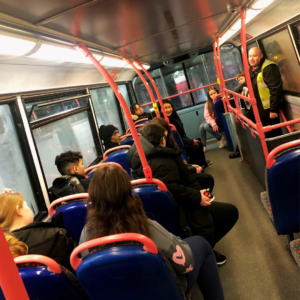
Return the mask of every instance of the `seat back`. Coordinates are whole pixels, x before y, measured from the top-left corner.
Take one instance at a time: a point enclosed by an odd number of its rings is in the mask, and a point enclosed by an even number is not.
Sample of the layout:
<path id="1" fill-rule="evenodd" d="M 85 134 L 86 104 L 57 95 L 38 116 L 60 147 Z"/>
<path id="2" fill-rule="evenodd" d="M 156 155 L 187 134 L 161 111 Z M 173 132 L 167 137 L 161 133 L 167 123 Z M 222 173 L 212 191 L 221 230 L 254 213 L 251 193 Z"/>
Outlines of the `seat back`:
<path id="1" fill-rule="evenodd" d="M 75 276 L 68 276 L 63 272 L 61 270 L 60 266 L 53 260 L 47 257 L 42 256 L 38 255 L 28 255 L 15 258 L 15 262 L 24 263 L 33 262 L 45 265 L 47 266 L 37 266 L 23 267 L 19 268 L 19 273 L 24 283 L 27 292 L 30 299 L 34 299 L 53 300 L 53 299 L 60 300 L 70 299 L 75 300 L 83 300 L 82 296 L 76 291 L 71 281 L 72 280 L 76 280 Z M 5 298 L 2 291 L 0 287 L 0 300 L 5 300 Z M 28 259 L 28 257 L 36 257 L 36 260 Z M 70 280 L 68 277 L 72 277 Z M 69 272 L 66 274 L 70 274 Z"/>
<path id="2" fill-rule="evenodd" d="M 299 186 L 300 180 L 300 146 L 289 148 L 279 153 L 274 157 L 275 162 L 270 168 L 270 161 L 268 156 L 267 163 L 268 168 L 267 171 L 267 189 L 274 219 L 274 224 L 278 234 L 280 235 L 300 232 L 300 190 Z"/>
<path id="3" fill-rule="evenodd" d="M 183 143 L 179 134 L 177 130 L 173 129 L 172 128 L 172 132 L 175 140 L 180 150 L 181 150 L 185 151 L 184 147 Z M 188 161 L 187 157 L 186 152 L 183 152 L 181 155 L 182 159 L 188 162 Z"/>
<path id="4" fill-rule="evenodd" d="M 115 300 L 119 299 L 126 300 L 142 300 L 164 299 L 181 300 L 183 299 L 172 275 L 161 257 L 157 252 L 155 244 L 148 238 L 139 234 L 129 234 L 142 237 L 153 243 L 157 253 L 149 252 L 142 246 L 123 245 L 105 249 L 94 253 L 83 259 L 76 272 L 78 280 L 87 293 L 91 300 Z M 94 241 L 104 239 L 100 238 L 83 244 L 78 247 L 83 246 Z M 104 237 L 111 238 L 115 236 Z"/>
<path id="5" fill-rule="evenodd" d="M 104 155 L 104 161 L 107 162 L 113 162 L 117 163 L 122 166 L 125 171 L 131 176 L 131 172 L 127 159 L 127 154 L 130 147 L 129 145 L 124 145 L 122 146 L 113 148 L 108 150 Z"/>
<path id="6" fill-rule="evenodd" d="M 130 136 L 129 136 L 125 138 L 121 141 L 120 145 L 128 145 L 132 146 L 134 144 L 134 140 L 131 134 Z"/>
<path id="7" fill-rule="evenodd" d="M 149 119 L 145 118 L 144 119 L 138 120 L 135 122 L 133 123 L 136 125 L 145 125 L 149 123 L 151 121 Z"/>

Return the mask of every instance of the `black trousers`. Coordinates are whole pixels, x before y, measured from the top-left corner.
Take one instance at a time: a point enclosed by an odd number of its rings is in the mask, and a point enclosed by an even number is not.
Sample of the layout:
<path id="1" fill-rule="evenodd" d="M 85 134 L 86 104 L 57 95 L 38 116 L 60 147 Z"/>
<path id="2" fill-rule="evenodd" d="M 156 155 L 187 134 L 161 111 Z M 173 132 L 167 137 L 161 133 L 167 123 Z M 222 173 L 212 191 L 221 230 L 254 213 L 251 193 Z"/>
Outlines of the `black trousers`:
<path id="1" fill-rule="evenodd" d="M 203 144 L 199 142 L 198 145 L 193 145 L 185 146 L 185 149 L 189 158 L 189 163 L 201 166 L 207 166 L 205 156 L 203 149 Z"/>

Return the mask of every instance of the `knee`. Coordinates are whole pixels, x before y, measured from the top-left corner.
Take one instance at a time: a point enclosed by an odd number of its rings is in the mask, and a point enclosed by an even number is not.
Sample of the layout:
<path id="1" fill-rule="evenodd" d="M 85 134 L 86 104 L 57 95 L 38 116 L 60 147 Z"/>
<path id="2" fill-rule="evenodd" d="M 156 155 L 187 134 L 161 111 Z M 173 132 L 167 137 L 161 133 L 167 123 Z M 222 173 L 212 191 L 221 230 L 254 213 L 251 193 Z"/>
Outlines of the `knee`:
<path id="1" fill-rule="evenodd" d="M 204 127 L 205 121 L 200 125 L 199 130 L 202 131 L 204 130 Z"/>
<path id="2" fill-rule="evenodd" d="M 228 204 L 228 215 L 230 215 L 231 219 L 234 220 L 235 220 L 235 222 L 238 220 L 239 216 L 239 212 L 236 206 L 232 204 Z"/>
<path id="3" fill-rule="evenodd" d="M 204 128 L 206 131 L 210 129 L 211 127 L 211 125 L 207 123 L 206 123 L 202 126 L 204 126 Z"/>

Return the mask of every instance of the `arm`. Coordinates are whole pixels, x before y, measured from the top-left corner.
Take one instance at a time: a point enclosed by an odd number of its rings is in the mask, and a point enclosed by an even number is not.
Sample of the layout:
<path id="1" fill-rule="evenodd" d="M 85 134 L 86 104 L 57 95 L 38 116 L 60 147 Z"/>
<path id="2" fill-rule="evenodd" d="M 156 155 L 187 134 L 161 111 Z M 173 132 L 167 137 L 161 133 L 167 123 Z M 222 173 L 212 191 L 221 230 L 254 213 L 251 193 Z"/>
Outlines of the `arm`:
<path id="1" fill-rule="evenodd" d="M 278 113 L 279 111 L 282 99 L 282 84 L 281 75 L 279 69 L 277 65 L 271 64 L 264 68 L 263 75 L 264 80 L 270 91 L 270 112 Z"/>
<path id="2" fill-rule="evenodd" d="M 239 93 L 241 93 L 243 91 L 243 87 L 244 87 L 248 86 L 246 84 L 246 82 L 239 84 L 234 90 L 234 92 Z"/>
<path id="3" fill-rule="evenodd" d="M 216 125 L 216 121 L 213 117 L 209 112 L 208 110 L 208 106 L 206 102 L 205 104 L 204 111 L 204 117 L 207 123 L 213 127 Z"/>

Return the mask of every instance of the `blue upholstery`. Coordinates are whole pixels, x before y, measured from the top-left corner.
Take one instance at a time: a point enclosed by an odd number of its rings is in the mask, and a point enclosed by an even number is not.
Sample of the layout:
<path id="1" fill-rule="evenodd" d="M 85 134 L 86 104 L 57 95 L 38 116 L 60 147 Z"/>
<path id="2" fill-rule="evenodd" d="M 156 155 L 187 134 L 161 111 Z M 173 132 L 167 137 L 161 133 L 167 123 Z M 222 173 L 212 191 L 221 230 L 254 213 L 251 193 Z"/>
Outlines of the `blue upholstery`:
<path id="1" fill-rule="evenodd" d="M 279 235 L 294 233 L 300 232 L 300 190 L 299 186 L 300 180 L 300 148 L 295 148 L 281 153 L 281 155 L 277 157 L 275 163 L 267 172 L 268 192 L 274 218 L 274 223 L 276 230 Z"/>
<path id="2" fill-rule="evenodd" d="M 222 129 L 224 130 L 225 134 L 229 149 L 232 150 L 234 150 L 230 135 L 230 133 L 227 125 L 225 115 L 224 117 L 225 110 L 223 105 L 222 98 L 218 98 L 214 105 L 214 109 L 217 121 L 218 126 Z"/>
<path id="3" fill-rule="evenodd" d="M 128 137 L 121 141 L 120 146 L 124 145 L 128 145 L 132 146 L 134 144 L 134 140 L 132 136 L 130 137 Z"/>
<path id="4" fill-rule="evenodd" d="M 27 267 L 19 269 L 19 273 L 23 281 L 28 294 L 30 299 L 57 300 L 64 300 L 68 299 L 77 300 L 82 300 L 83 298 L 76 292 L 68 278 L 63 273 L 59 274 L 56 274 L 47 270 L 47 267 L 43 266 L 38 267 Z M 0 300 L 5 300 L 5 298 L 2 291 L 0 287 Z"/>
<path id="5" fill-rule="evenodd" d="M 62 211 L 63 215 L 64 227 L 67 231 L 72 237 L 74 241 L 78 243 L 80 238 L 81 232 L 85 224 L 87 212 L 87 205 L 84 201 L 80 200 L 75 201 L 67 202 L 67 204 L 60 206 L 56 211 L 56 212 L 53 217 Z"/>
<path id="6" fill-rule="evenodd" d="M 128 245 L 109 248 L 97 252 L 84 258 L 76 273 L 79 282 L 90 298 L 92 300 L 161 300 L 165 299 L 182 300 L 179 290 L 169 270 L 162 259 L 159 254 L 154 254 L 144 251 L 142 246 L 130 246 Z"/>
<path id="7" fill-rule="evenodd" d="M 179 134 L 177 131 L 172 129 L 172 132 L 175 140 L 180 150 L 181 150 L 185 151 L 184 147 L 183 143 Z M 186 153 L 187 152 L 183 152 L 181 155 L 182 159 L 188 162 L 187 156 Z"/>
<path id="8" fill-rule="evenodd" d="M 131 171 L 128 163 L 127 158 L 128 149 L 119 149 L 121 150 L 116 150 L 116 151 L 109 154 L 105 162 L 115 162 L 121 165 L 126 172 L 131 176 Z"/>
<path id="9" fill-rule="evenodd" d="M 136 125 L 137 120 L 135 123 L 136 127 L 138 125 L 145 125 L 149 123 L 151 121 L 149 120 L 145 120 L 141 122 L 138 122 Z"/>
<path id="10" fill-rule="evenodd" d="M 177 219 L 177 210 L 176 205 L 174 201 L 169 192 L 160 191 L 157 186 L 153 184 L 142 184 L 140 185 L 134 185 L 132 193 L 137 194 L 140 198 L 143 204 L 144 209 L 146 213 L 149 218 L 156 221 L 166 229 L 174 235 L 184 237 L 183 232 L 179 226 Z"/>

